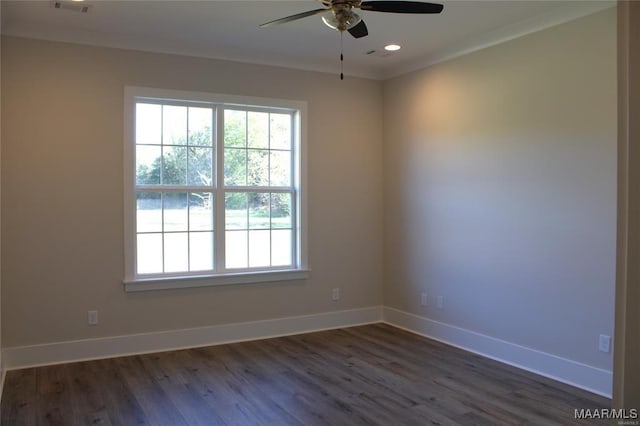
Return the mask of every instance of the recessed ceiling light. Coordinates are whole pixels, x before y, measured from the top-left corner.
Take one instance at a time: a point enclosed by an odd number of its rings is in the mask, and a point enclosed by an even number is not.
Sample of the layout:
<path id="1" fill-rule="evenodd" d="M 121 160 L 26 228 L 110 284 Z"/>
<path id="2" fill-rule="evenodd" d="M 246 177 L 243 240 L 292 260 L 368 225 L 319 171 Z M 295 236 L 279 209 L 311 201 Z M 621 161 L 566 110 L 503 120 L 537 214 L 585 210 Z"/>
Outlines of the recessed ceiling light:
<path id="1" fill-rule="evenodd" d="M 401 49 L 401 46 L 396 44 L 389 44 L 384 47 L 385 50 L 390 51 L 396 51 Z"/>

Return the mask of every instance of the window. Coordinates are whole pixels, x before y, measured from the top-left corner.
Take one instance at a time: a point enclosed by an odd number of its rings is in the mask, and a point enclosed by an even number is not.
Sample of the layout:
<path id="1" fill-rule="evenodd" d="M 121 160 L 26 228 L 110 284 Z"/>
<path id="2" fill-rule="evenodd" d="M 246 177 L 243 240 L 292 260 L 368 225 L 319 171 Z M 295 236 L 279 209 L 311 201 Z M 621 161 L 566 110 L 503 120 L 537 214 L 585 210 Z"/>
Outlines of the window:
<path id="1" fill-rule="evenodd" d="M 305 245 L 303 127 L 305 103 L 130 87 L 125 89 L 125 280 L 127 291 L 306 278 Z"/>

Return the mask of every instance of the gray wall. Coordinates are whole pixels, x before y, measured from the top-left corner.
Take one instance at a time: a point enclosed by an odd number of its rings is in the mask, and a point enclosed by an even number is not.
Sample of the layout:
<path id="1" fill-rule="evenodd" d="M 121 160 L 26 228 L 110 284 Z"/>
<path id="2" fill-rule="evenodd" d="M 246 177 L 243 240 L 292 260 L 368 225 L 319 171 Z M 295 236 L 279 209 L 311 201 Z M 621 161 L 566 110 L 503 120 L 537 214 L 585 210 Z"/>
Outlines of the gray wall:
<path id="1" fill-rule="evenodd" d="M 598 335 L 613 334 L 616 226 L 616 13 L 612 9 L 452 60 L 384 83 L 385 137 L 385 304 L 391 307 L 610 371 L 613 356 L 598 351 Z M 420 306 L 420 293 L 429 294 L 428 307 Z M 436 307 L 436 296 L 444 296 L 443 310 Z"/>
<path id="2" fill-rule="evenodd" d="M 380 305 L 382 280 L 382 97 L 381 82 L 351 78 L 343 83 L 334 75 L 220 61 L 5 37 L 2 41 L 2 112 L 3 116 L 2 221 L 3 346 L 8 347 L 259 320 Z M 133 294 L 123 292 L 123 86 L 130 85 L 308 101 L 308 199 L 310 279 L 306 281 L 162 291 Z M 87 310 L 99 309 L 100 326 L 87 327 Z M 337 303 L 330 301 L 332 287 L 341 287 L 341 300 Z"/>

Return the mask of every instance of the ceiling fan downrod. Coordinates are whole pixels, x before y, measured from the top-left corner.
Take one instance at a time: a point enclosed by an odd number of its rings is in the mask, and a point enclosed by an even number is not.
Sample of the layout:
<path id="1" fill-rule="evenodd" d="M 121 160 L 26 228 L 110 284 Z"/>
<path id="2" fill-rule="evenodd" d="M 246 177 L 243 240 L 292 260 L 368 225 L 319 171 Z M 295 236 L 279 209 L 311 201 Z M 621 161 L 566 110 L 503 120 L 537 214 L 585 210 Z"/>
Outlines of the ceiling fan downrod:
<path id="1" fill-rule="evenodd" d="M 343 68 L 344 59 L 343 50 L 343 31 L 340 31 L 340 79 L 343 80 L 344 80 Z"/>

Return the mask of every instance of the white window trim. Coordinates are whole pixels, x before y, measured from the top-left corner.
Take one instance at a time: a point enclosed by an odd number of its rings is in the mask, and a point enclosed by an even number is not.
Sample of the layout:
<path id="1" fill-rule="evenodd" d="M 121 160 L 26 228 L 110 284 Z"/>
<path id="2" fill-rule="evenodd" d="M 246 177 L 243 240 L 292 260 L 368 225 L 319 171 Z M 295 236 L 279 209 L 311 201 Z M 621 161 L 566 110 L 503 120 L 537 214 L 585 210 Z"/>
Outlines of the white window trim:
<path id="1" fill-rule="evenodd" d="M 307 279 L 309 273 L 307 243 L 307 193 L 306 182 L 307 178 L 306 131 L 307 103 L 303 101 L 241 96 L 129 86 L 125 86 L 124 91 L 124 262 L 125 269 L 123 280 L 125 291 L 141 291 L 184 288 Z M 294 175 L 298 177 L 295 188 L 297 193 L 296 226 L 297 240 L 295 268 L 237 272 L 228 272 L 199 275 L 165 275 L 157 277 L 136 276 L 136 241 L 135 158 L 135 132 L 134 109 L 137 98 L 184 100 L 186 102 L 204 102 L 228 106 L 283 108 L 297 111 L 295 123 L 300 140 L 298 142 L 299 155 L 294 156 Z"/>

